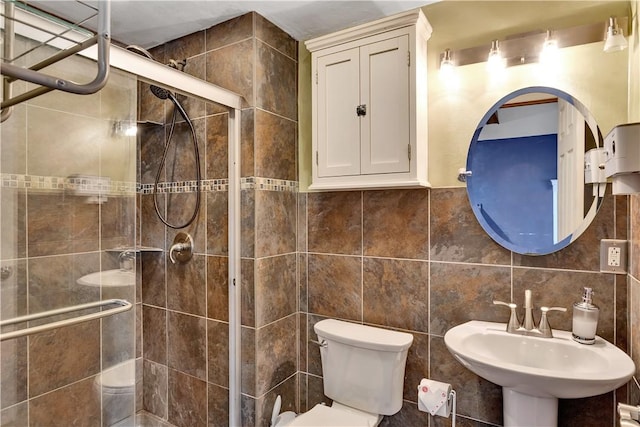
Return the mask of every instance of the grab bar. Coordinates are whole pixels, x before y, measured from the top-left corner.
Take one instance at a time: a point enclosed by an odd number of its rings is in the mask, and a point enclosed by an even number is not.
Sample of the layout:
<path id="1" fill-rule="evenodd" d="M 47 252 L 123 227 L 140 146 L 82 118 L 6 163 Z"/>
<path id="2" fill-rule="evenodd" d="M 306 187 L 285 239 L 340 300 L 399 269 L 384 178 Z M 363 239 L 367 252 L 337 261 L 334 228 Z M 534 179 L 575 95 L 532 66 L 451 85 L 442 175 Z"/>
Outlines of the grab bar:
<path id="1" fill-rule="evenodd" d="M 77 317 L 26 328 L 19 330 L 0 334 L 0 341 L 29 335 L 62 327 L 72 325 L 113 315 L 129 310 L 133 307 L 130 302 L 120 299 L 110 299 L 66 307 L 0 321 L 0 327 L 53 316 L 63 314 L 99 307 L 111 305 L 117 305 L 117 307 L 98 312 Z"/>

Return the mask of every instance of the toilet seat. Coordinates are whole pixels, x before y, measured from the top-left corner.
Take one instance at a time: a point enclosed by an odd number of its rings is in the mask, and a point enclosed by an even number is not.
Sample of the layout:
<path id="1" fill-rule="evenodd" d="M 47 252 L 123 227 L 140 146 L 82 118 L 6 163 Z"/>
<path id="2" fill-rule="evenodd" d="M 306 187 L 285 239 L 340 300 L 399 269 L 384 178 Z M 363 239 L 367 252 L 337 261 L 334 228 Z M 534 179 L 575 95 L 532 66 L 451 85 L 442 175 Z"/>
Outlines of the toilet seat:
<path id="1" fill-rule="evenodd" d="M 374 427 L 378 425 L 382 417 L 378 415 L 369 413 L 344 406 L 334 402 L 333 406 L 330 407 L 323 404 L 318 404 L 309 411 L 296 417 L 287 427 Z"/>
<path id="2" fill-rule="evenodd" d="M 101 375 L 96 376 L 95 383 L 97 387 L 101 388 L 103 393 L 114 394 L 122 394 L 133 393 L 135 388 L 135 359 L 129 359 L 102 372 Z"/>

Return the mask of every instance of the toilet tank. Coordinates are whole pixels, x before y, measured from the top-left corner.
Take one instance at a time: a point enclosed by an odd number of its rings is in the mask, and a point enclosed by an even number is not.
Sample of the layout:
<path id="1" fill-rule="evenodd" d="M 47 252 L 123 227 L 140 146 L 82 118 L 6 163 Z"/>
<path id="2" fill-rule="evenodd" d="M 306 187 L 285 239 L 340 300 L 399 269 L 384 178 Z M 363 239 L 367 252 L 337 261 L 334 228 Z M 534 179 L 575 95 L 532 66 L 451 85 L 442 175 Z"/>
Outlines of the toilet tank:
<path id="1" fill-rule="evenodd" d="M 414 338 L 411 334 L 329 319 L 315 323 L 314 329 L 320 342 L 325 342 L 326 346 L 320 347 L 325 395 L 335 401 L 360 410 L 376 414 L 391 415 L 399 411 L 402 405 L 404 374 L 408 350 Z"/>

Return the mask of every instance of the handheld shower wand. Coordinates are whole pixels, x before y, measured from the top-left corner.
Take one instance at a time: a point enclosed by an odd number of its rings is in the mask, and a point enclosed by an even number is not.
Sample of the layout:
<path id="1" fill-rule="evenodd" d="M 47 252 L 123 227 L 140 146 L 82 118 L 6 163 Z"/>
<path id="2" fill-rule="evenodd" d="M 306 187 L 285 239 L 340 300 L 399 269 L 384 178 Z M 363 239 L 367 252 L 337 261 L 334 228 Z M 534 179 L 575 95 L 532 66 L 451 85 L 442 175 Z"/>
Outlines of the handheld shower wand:
<path id="1" fill-rule="evenodd" d="M 167 137 L 161 161 L 157 171 L 154 183 L 153 192 L 154 207 L 157 214 L 162 223 L 171 228 L 176 229 L 184 228 L 193 223 L 199 212 L 201 201 L 201 170 L 197 136 L 194 126 L 186 111 L 175 95 L 168 90 L 155 85 L 150 85 L 151 92 L 157 97 L 162 100 L 170 100 L 174 106 L 169 133 Z M 182 224 L 177 225 L 169 223 L 167 219 L 163 216 L 158 205 L 157 190 L 162 171 L 164 167 L 175 128 L 177 116 L 176 112 L 177 110 L 190 128 L 196 169 L 196 200 L 193 212 L 190 218 Z M 154 57 L 145 49 L 139 46 L 133 45 L 129 45 L 127 49 L 155 61 Z M 180 61 L 179 62 L 172 59 L 168 65 L 176 69 L 181 65 L 181 72 L 186 64 L 186 60 Z"/>

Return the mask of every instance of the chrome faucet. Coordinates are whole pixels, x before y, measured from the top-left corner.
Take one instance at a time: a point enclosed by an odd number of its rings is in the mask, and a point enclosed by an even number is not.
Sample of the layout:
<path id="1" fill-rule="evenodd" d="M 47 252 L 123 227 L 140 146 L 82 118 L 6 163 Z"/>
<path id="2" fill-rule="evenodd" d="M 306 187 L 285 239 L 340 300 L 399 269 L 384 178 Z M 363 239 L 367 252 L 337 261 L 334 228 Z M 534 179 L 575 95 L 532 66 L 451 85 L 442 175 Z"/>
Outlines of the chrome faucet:
<path id="1" fill-rule="evenodd" d="M 497 305 L 503 305 L 509 307 L 511 311 L 509 321 L 506 330 L 509 333 L 524 335 L 538 336 L 544 338 L 553 338 L 552 330 L 548 322 L 547 312 L 552 311 L 559 311 L 566 312 L 566 308 L 562 307 L 540 307 L 541 314 L 540 321 L 537 328 L 533 317 L 533 305 L 531 299 L 531 290 L 525 290 L 525 300 L 524 309 L 525 307 L 524 321 L 520 324 L 516 311 L 517 305 L 514 303 L 507 303 L 495 300 L 492 302 Z"/>
<path id="2" fill-rule="evenodd" d="M 530 331 L 536 328 L 535 327 L 533 316 L 533 308 L 531 300 L 531 290 L 525 290 L 525 303 L 524 301 L 525 317 L 522 326 L 526 331 Z"/>

